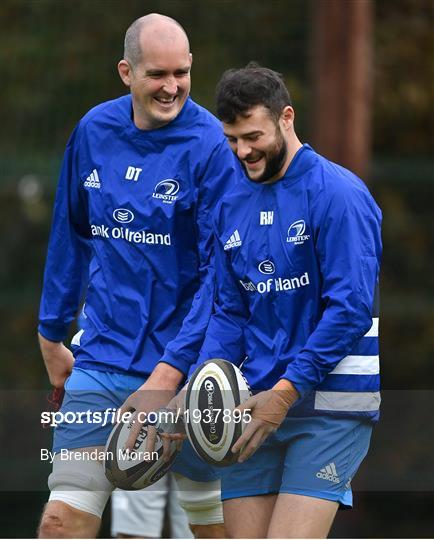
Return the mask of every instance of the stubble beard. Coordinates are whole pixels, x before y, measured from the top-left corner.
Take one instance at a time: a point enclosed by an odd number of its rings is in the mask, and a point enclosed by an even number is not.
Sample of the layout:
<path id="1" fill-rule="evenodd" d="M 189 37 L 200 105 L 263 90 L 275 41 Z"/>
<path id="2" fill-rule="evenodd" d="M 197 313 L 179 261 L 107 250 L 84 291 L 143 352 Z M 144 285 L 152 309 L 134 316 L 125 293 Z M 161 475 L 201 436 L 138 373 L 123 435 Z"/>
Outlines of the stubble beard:
<path id="1" fill-rule="evenodd" d="M 276 141 L 273 149 L 265 153 L 266 164 L 263 173 L 258 178 L 254 179 L 250 178 L 248 171 L 243 162 L 242 164 L 244 169 L 248 177 L 253 181 L 259 183 L 265 183 L 278 174 L 282 168 L 286 160 L 288 152 L 288 148 L 285 140 L 278 126 L 276 129 Z"/>

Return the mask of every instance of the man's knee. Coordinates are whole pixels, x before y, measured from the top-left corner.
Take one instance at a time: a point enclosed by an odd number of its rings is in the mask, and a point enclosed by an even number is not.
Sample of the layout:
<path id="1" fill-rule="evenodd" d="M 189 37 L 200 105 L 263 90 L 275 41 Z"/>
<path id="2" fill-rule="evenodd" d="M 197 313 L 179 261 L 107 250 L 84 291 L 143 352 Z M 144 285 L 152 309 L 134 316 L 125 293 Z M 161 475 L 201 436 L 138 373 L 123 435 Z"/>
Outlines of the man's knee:
<path id="1" fill-rule="evenodd" d="M 53 470 L 49 477 L 48 484 L 51 491 L 49 501 L 44 510 L 39 528 L 39 538 L 90 538 L 95 537 L 99 529 L 101 515 L 113 488 L 105 477 L 103 467 L 97 460 L 78 460 L 74 459 L 62 460 L 56 455 L 53 465 Z"/>
<path id="2" fill-rule="evenodd" d="M 54 503 L 48 503 L 44 509 L 38 529 L 38 538 L 62 538 L 63 521 L 53 507 Z"/>
<path id="3" fill-rule="evenodd" d="M 93 460 L 78 460 L 74 459 L 62 460 L 57 454 L 53 463 L 53 470 L 48 479 L 48 485 L 51 491 L 49 500 L 49 504 L 56 502 L 61 502 L 66 508 L 81 511 L 84 516 L 90 514 L 100 519 L 113 489 L 113 487 L 105 476 L 103 466 L 100 462 Z"/>
<path id="4" fill-rule="evenodd" d="M 95 536 L 98 531 L 100 522 L 99 518 L 93 515 L 74 508 L 61 501 L 49 501 L 44 509 L 40 525 L 38 531 L 38 538 L 88 538 L 90 532 Z"/>
<path id="5" fill-rule="evenodd" d="M 215 538 L 226 538 L 225 527 L 223 523 L 218 523 L 220 524 L 200 525 L 190 524 L 190 528 L 196 539 Z"/>
<path id="6" fill-rule="evenodd" d="M 198 482 L 177 474 L 175 476 L 178 488 L 178 500 L 180 505 L 186 513 L 191 528 L 192 525 L 206 526 L 213 525 L 219 525 L 223 523 L 223 512 L 221 500 L 220 480 L 208 482 Z"/>
<path id="7" fill-rule="evenodd" d="M 223 522 L 223 514 L 220 489 L 220 480 L 208 482 L 197 482 L 175 473 L 175 477 L 178 488 L 178 500 L 180 505 L 186 513 L 190 528 L 196 538 L 225 538 L 225 530 Z"/>

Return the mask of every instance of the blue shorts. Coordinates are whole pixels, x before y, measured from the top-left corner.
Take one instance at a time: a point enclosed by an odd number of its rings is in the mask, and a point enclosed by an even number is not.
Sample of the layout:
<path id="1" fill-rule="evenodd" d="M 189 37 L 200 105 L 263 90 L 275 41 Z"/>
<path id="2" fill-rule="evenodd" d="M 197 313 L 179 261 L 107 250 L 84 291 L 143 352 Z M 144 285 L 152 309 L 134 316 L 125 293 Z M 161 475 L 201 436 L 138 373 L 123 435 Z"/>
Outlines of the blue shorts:
<path id="1" fill-rule="evenodd" d="M 352 506 L 352 493 L 350 484 L 369 448 L 372 426 L 369 422 L 353 419 L 341 419 L 323 416 L 304 418 L 287 417 L 278 430 L 267 438 L 262 446 L 247 461 L 224 469 L 222 479 L 222 500 L 259 495 L 283 493 L 299 494 L 339 502 L 343 508 Z"/>
<path id="2" fill-rule="evenodd" d="M 85 369 L 75 367 L 65 383 L 65 395 L 59 412 L 64 414 L 68 412 L 74 413 L 91 411 L 104 413 L 108 409 L 118 409 L 132 392 L 136 391 L 146 379 L 140 376 Z M 73 449 L 100 446 L 104 446 L 113 427 L 111 422 L 88 422 L 86 416 L 82 415 L 79 422 L 68 423 L 64 422 L 60 423 L 54 428 L 53 451 L 58 452 L 62 449 Z M 188 441 L 184 441 L 182 450 L 176 459 L 171 470 L 198 482 L 207 482 L 221 478 L 220 470 L 202 461 L 195 452 Z"/>

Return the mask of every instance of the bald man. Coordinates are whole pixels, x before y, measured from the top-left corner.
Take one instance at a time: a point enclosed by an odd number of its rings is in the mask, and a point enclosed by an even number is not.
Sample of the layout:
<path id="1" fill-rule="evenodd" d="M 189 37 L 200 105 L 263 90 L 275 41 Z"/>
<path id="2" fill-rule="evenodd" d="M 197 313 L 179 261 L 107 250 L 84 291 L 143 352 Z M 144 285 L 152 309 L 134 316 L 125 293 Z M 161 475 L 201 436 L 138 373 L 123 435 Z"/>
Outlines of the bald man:
<path id="1" fill-rule="evenodd" d="M 62 413 L 97 412 L 122 407 L 147 412 L 166 406 L 196 360 L 212 310 L 213 289 L 210 214 L 223 193 L 235 182 L 239 171 L 216 118 L 189 98 L 192 58 L 186 33 L 175 20 L 153 13 L 135 21 L 126 32 L 124 57 L 117 66 L 121 78 L 131 93 L 95 107 L 81 119 L 68 141 L 59 181 L 45 271 L 38 328 L 41 351 L 52 385 L 65 390 Z M 55 429 L 53 447 L 55 457 L 49 483 L 51 494 L 39 526 L 39 538 L 96 537 L 102 513 L 113 488 L 105 477 L 101 462 L 87 459 L 61 459 L 61 451 L 74 449 L 81 457 L 83 449 L 102 449 L 113 426 L 82 419 L 78 422 L 61 424 Z M 219 474 L 200 461 L 187 444 L 173 466 L 180 484 L 179 499 L 188 516 L 190 526 L 197 537 L 222 537 L 223 533 Z M 72 351 L 62 344 L 83 300 L 82 327 L 72 340 Z"/>

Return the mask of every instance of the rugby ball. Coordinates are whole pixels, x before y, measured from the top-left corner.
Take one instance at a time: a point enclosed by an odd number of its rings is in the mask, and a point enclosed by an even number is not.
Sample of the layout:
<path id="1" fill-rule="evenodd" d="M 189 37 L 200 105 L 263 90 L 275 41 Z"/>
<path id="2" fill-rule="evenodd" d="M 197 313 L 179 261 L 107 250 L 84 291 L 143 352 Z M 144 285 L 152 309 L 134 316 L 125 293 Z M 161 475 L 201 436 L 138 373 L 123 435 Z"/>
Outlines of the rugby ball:
<path id="1" fill-rule="evenodd" d="M 238 455 L 231 452 L 232 447 L 241 435 L 246 424 L 242 415 L 237 415 L 233 413 L 234 408 L 241 404 L 249 398 L 251 394 L 248 384 L 240 371 L 234 364 L 222 359 L 212 359 L 199 366 L 190 379 L 186 390 L 184 421 L 188 439 L 198 455 L 205 461 L 216 466 L 227 466 L 236 462 Z"/>
<path id="2" fill-rule="evenodd" d="M 114 427 L 107 441 L 105 449 L 105 461 L 104 465 L 106 477 L 116 487 L 125 490 L 139 490 L 147 487 L 155 483 L 167 473 L 174 461 L 178 453 L 175 442 L 171 443 L 170 461 L 164 462 L 162 458 L 163 448 L 161 437 L 157 435 L 154 451 L 156 452 L 155 458 L 149 462 L 144 459 L 149 455 L 146 451 L 147 425 L 144 424 L 135 443 L 133 451 L 127 453 L 124 448 L 134 422 L 135 412 L 129 422 L 121 422 Z"/>

